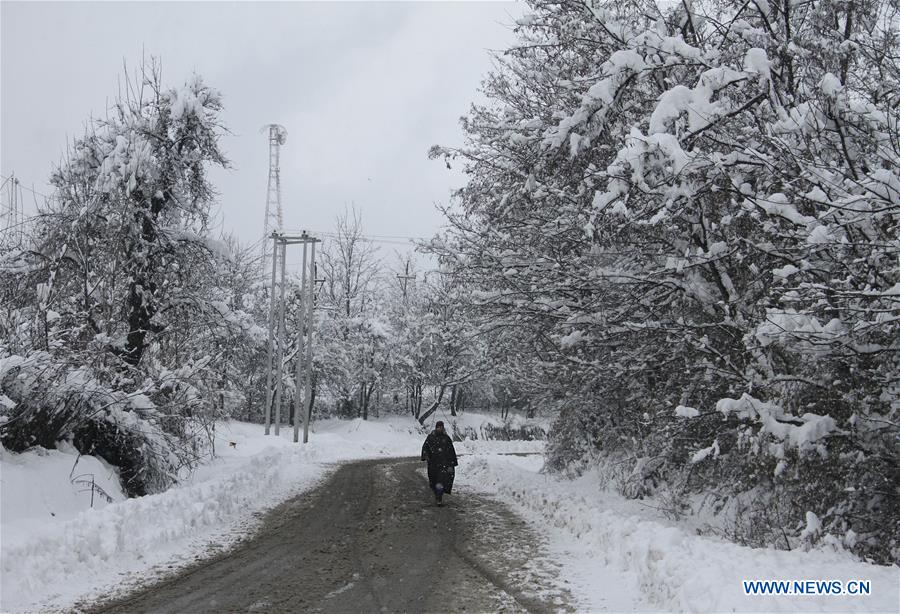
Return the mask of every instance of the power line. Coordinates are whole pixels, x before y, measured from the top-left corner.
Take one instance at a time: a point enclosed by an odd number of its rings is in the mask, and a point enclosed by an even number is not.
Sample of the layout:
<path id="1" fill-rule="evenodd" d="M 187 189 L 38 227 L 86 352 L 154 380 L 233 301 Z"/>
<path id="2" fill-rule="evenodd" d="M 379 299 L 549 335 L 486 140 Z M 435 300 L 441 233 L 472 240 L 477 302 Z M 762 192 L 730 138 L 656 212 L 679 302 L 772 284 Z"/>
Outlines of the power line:
<path id="1" fill-rule="evenodd" d="M 370 234 L 354 235 L 365 242 L 407 246 L 411 243 L 429 240 L 429 237 L 402 235 Z M 31 187 L 23 186 L 20 179 L 16 184 L 20 190 L 24 190 L 48 200 L 59 200 L 57 195 L 48 195 Z M 310 230 L 308 231 L 329 238 L 339 238 L 342 236 L 335 232 Z M 268 216 L 277 217 L 278 197 L 277 192 L 280 186 L 275 185 L 274 204 L 277 211 L 270 211 Z M 269 238 L 268 232 L 252 243 L 251 247 L 258 247 Z M 14 174 L 7 176 L 0 174 L 4 186 L 9 181 L 14 178 Z M 285 233 L 300 232 L 293 230 L 284 230 Z"/>
<path id="2" fill-rule="evenodd" d="M 351 238 L 355 238 L 366 242 L 392 244 L 399 245 L 408 245 L 411 243 L 430 240 L 426 237 L 395 235 L 382 235 L 354 234 Z M 330 238 L 341 238 L 345 235 L 332 231 L 310 230 L 308 232 Z"/>
<path id="3" fill-rule="evenodd" d="M 58 200 L 58 197 L 55 195 L 48 195 L 36 190 L 32 187 L 30 188 L 26 186 L 22 185 L 21 180 L 18 181 L 18 186 L 20 190 L 27 190 L 35 195 L 40 196 L 48 200 Z M 8 176 L 0 175 L 3 180 L 3 184 L 15 177 L 16 176 L 12 174 Z"/>

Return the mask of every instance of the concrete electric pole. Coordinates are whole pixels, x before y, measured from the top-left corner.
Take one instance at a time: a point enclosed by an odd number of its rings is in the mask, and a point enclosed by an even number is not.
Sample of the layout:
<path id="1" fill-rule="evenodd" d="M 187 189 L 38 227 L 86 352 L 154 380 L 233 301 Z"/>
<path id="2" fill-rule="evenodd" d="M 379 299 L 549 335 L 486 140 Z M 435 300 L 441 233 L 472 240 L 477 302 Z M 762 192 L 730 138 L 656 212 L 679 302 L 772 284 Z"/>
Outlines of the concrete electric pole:
<path id="1" fill-rule="evenodd" d="M 275 412 L 275 434 L 280 435 L 281 412 L 284 369 L 285 319 L 285 264 L 287 245 L 303 245 L 301 280 L 301 307 L 297 333 L 297 346 L 295 375 L 295 401 L 294 442 L 299 440 L 299 420 L 303 419 L 304 429 L 303 443 L 308 442 L 308 431 L 312 413 L 312 350 L 314 327 L 313 311 L 316 279 L 315 274 L 315 244 L 321 241 L 305 232 L 298 236 L 289 236 L 274 232 L 269 236 L 272 243 L 272 282 L 269 307 L 268 362 L 266 401 L 265 434 L 270 434 L 273 401 Z M 280 268 L 280 280 L 276 321 L 276 288 Z M 300 396 L 301 378 L 304 382 L 302 401 Z M 276 356 L 276 327 L 278 331 Z"/>

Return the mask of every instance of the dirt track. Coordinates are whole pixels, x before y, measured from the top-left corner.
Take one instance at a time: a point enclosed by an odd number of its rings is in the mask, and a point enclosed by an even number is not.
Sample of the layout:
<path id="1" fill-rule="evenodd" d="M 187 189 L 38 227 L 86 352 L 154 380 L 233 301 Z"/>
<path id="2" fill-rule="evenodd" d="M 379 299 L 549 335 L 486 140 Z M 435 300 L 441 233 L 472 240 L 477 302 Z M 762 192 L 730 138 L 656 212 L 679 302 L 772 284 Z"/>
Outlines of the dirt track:
<path id="1" fill-rule="evenodd" d="M 197 614 L 201 612 L 533 612 L 568 610 L 568 595 L 557 587 L 554 567 L 541 558 L 539 541 L 529 529 L 501 504 L 466 492 L 458 485 L 443 507 L 433 505 L 418 460 L 402 460 L 358 462 L 341 466 L 320 488 L 287 501 L 270 513 L 256 535 L 229 552 L 182 571 L 175 576 L 111 604 L 95 607 L 94 612 L 156 612 Z"/>

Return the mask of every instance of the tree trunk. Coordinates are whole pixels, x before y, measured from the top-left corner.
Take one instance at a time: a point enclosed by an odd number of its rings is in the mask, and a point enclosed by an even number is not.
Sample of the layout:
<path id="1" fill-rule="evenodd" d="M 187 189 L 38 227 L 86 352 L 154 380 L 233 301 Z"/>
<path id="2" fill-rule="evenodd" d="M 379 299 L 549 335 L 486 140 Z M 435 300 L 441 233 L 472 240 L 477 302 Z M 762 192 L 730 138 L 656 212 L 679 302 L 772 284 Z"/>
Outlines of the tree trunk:
<path id="1" fill-rule="evenodd" d="M 425 420 L 433 414 L 438 408 L 440 404 L 446 388 L 446 385 L 440 385 L 439 392 L 437 398 L 432 404 L 419 418 L 420 424 L 424 424 Z"/>
<path id="2" fill-rule="evenodd" d="M 360 393 L 360 401 L 362 409 L 362 416 L 363 420 L 368 420 L 368 409 L 370 393 L 369 387 L 364 381 L 361 386 Z"/>
<path id="3" fill-rule="evenodd" d="M 146 338 L 152 327 L 152 319 L 155 314 L 154 296 L 158 288 L 152 277 L 152 267 L 155 259 L 151 249 L 157 242 L 156 220 L 165 203 L 166 195 L 151 197 L 149 207 L 139 207 L 135 215 L 136 222 L 140 224 L 140 247 L 131 244 L 125 249 L 131 263 L 138 263 L 136 267 L 130 271 L 131 275 L 126 306 L 128 314 L 127 319 L 129 328 L 123 353 L 123 359 L 128 365 L 135 367 L 139 364 L 147 345 Z M 137 251 L 142 251 L 139 259 Z"/>
<path id="4" fill-rule="evenodd" d="M 225 396 L 224 391 L 227 384 L 227 369 L 228 359 L 226 358 L 219 373 L 220 377 L 219 379 L 218 404 L 219 413 L 220 417 L 224 416 L 225 410 Z M 220 349 L 220 344 L 216 343 L 217 350 Z"/>

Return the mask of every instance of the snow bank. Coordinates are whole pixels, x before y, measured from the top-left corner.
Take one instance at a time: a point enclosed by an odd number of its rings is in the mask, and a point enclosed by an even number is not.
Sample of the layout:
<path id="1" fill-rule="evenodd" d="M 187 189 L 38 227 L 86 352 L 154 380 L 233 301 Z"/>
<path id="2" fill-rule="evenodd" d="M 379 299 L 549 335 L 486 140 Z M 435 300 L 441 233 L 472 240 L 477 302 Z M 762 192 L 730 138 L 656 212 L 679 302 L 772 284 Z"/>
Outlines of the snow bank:
<path id="1" fill-rule="evenodd" d="M 91 456 L 80 456 L 74 448 L 64 445 L 59 450 L 47 450 L 37 448 L 21 454 L 10 453 L 0 446 L 0 466 L 2 470 L 2 497 L 0 501 L 0 517 L 3 526 L 12 525 L 22 528 L 41 525 L 49 521 L 61 521 L 70 519 L 93 506 L 96 511 L 110 505 L 109 498 L 116 502 L 126 498 L 121 490 L 117 469 L 99 458 Z"/>
<path id="2" fill-rule="evenodd" d="M 807 552 L 748 548 L 711 537 L 699 536 L 683 527 L 666 525 L 664 521 L 651 519 L 648 510 L 639 511 L 640 504 L 601 490 L 593 473 L 571 482 L 540 474 L 540 462 L 534 457 L 463 457 L 459 484 L 501 497 L 550 536 L 566 534 L 571 545 L 573 536 L 581 548 L 567 548 L 569 560 L 566 568 L 590 570 L 572 579 L 575 590 L 586 601 L 579 606 L 591 611 L 607 610 L 616 592 L 637 590 L 642 600 L 627 609 L 702 612 L 738 611 L 743 612 L 900 612 L 900 568 L 864 564 L 845 552 L 818 550 Z M 745 596 L 742 580 L 870 580 L 872 594 L 865 596 Z"/>
<path id="3" fill-rule="evenodd" d="M 147 570 L 165 563 L 168 568 L 188 563 L 210 551 L 210 544 L 223 548 L 253 527 L 255 514 L 314 485 L 324 477 L 333 462 L 383 456 L 418 456 L 423 434 L 409 418 L 392 418 L 378 421 L 320 421 L 313 427 L 309 445 L 292 444 L 290 429 L 283 429 L 279 438 L 263 436 L 263 426 L 234 422 L 220 424 L 215 443 L 219 458 L 195 472 L 188 481 L 163 493 L 127 500 L 115 484 L 114 469 L 92 457 L 81 457 L 75 473 L 93 472 L 103 488 L 113 496 L 114 502 L 89 508 L 89 498 L 72 490 L 68 479 L 76 456 L 58 451 L 29 452 L 24 454 L 2 453 L 2 500 L 0 570 L 0 610 L 6 612 L 51 607 L 65 608 L 81 598 L 89 598 L 133 580 L 147 579 Z"/>

